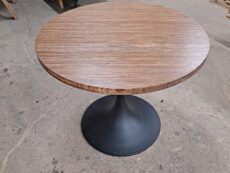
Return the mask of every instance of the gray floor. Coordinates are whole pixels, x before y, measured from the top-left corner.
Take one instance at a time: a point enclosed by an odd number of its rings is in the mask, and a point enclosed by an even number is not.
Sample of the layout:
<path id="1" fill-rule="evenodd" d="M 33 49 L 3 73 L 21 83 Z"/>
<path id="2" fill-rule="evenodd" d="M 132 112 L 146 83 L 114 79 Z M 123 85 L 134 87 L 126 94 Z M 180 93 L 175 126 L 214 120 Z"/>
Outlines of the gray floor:
<path id="1" fill-rule="evenodd" d="M 45 23 L 57 15 L 52 9 L 41 0 L 18 0 L 17 5 L 12 5 L 20 20 L 13 21 L 8 19 L 10 15 L 4 6 L 0 3 L 0 173 L 74 173 L 78 172 L 99 173 L 117 172 L 122 173 L 223 173 L 230 173 L 230 38 L 230 21 L 225 16 L 226 10 L 211 4 L 206 0 L 152 0 L 151 2 L 172 8 L 184 13 L 198 21 L 205 29 L 210 37 L 211 47 L 207 62 L 201 70 L 190 79 L 174 87 L 153 93 L 138 95 L 154 105 L 160 115 L 162 126 L 160 136 L 154 145 L 143 153 L 129 157 L 113 157 L 100 153 L 89 146 L 82 136 L 80 128 L 80 123 L 83 112 L 90 103 L 103 95 L 88 92 L 65 85 L 48 74 L 40 65 L 35 54 L 34 41 L 37 33 Z M 87 1 L 81 0 L 80 4 L 92 3 L 96 1 Z"/>

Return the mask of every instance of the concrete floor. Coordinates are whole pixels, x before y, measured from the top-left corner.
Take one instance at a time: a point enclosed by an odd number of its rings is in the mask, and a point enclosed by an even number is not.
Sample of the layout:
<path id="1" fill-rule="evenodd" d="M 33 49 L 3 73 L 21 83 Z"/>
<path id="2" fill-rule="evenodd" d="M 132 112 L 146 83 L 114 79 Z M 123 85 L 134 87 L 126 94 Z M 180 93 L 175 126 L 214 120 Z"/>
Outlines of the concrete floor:
<path id="1" fill-rule="evenodd" d="M 51 76 L 42 68 L 37 59 L 34 48 L 34 41 L 37 33 L 45 23 L 57 15 L 54 11 L 41 0 L 18 0 L 17 5 L 12 5 L 20 20 L 8 20 L 10 15 L 4 6 L 0 3 L 0 173 L 95 173 L 173 173 L 230 173 L 230 167 L 230 46 L 230 21 L 225 16 L 226 10 L 211 4 L 206 0 L 148 0 L 154 3 L 175 9 L 197 20 L 204 28 L 210 37 L 211 47 L 207 62 L 200 71 L 191 78 L 176 86 L 158 92 L 140 95 L 155 107 L 160 115 L 162 126 L 160 135 L 155 144 L 146 151 L 138 155 L 127 157 L 113 157 L 100 153 L 87 144 L 81 133 L 80 126 L 81 117 L 88 105 L 102 95 L 77 89 L 62 83 Z M 81 5 L 96 2 L 81 0 Z"/>

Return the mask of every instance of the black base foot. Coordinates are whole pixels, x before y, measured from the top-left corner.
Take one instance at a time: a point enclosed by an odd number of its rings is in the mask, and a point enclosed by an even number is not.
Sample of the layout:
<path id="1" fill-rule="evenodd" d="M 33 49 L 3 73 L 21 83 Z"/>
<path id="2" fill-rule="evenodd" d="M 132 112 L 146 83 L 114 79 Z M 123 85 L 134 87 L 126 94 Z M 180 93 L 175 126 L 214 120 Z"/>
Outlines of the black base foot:
<path id="1" fill-rule="evenodd" d="M 136 154 L 141 152 L 145 150 L 153 144 L 156 140 L 159 134 L 160 130 L 160 120 L 158 115 L 154 108 L 148 103 L 142 99 L 134 96 L 115 96 L 111 95 L 102 98 L 96 101 L 88 107 L 83 116 L 81 124 L 83 134 L 87 141 L 96 149 L 102 152 L 110 155 L 119 156 L 127 156 Z"/>

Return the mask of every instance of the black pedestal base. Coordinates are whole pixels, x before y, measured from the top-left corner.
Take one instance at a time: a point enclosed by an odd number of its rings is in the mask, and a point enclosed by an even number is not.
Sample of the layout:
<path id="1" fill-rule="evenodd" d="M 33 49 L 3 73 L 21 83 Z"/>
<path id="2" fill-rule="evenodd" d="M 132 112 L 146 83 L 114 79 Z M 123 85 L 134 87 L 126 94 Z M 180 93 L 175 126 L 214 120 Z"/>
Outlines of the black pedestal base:
<path id="1" fill-rule="evenodd" d="M 160 120 L 158 115 L 154 108 L 150 104 L 143 100 L 137 97 L 133 96 L 115 96 L 111 95 L 102 98 L 96 101 L 88 107 L 83 116 L 81 125 L 83 134 L 87 141 L 96 149 L 102 152 L 110 155 L 119 156 L 124 156 L 133 155 L 141 152 L 145 150 L 153 144 L 156 140 L 159 134 L 160 130 Z"/>

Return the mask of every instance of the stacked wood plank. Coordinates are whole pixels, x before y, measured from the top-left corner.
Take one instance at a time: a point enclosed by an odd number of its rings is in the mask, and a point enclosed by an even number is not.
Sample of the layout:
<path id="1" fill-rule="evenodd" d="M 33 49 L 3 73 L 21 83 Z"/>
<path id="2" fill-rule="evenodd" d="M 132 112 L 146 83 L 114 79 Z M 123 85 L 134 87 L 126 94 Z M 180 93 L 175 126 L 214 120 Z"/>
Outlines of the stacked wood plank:
<path id="1" fill-rule="evenodd" d="M 218 5 L 228 10 L 228 13 L 226 15 L 227 18 L 230 18 L 230 0 L 210 0 L 211 3 Z"/>

